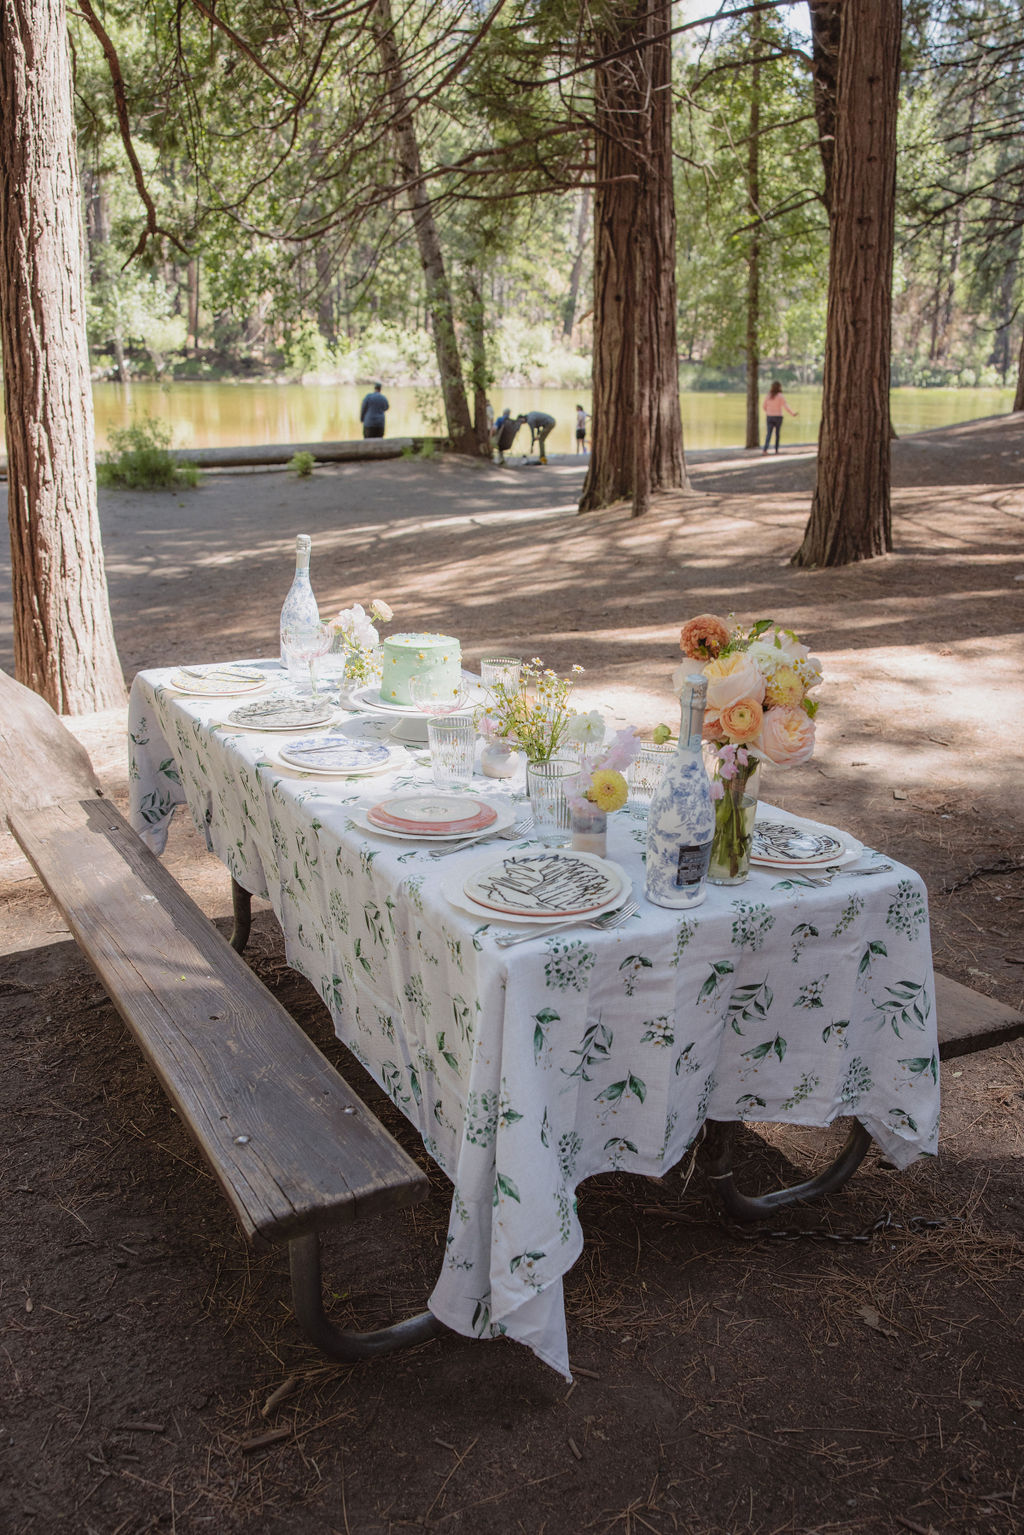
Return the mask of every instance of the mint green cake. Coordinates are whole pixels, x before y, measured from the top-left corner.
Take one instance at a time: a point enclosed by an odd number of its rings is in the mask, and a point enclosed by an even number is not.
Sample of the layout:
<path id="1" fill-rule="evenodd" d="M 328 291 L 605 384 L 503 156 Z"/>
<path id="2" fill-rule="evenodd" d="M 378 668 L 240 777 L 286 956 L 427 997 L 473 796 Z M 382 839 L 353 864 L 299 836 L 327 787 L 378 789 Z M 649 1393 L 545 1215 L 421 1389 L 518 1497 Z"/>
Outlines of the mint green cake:
<path id="1" fill-rule="evenodd" d="M 455 693 L 461 682 L 461 648 L 459 640 L 445 635 L 426 633 L 405 633 L 387 636 L 382 642 L 383 660 L 380 694 L 383 702 L 409 706 L 413 704 L 409 689 L 409 679 L 414 676 L 429 676 L 441 690 L 449 688 Z"/>

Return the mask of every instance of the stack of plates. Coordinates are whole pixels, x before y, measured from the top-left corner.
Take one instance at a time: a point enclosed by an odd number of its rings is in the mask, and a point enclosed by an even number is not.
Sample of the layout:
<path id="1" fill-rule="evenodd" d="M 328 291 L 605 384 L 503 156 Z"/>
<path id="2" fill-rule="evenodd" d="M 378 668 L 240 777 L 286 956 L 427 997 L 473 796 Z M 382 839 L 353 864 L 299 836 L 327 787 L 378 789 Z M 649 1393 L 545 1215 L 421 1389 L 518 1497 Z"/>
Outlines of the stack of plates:
<path id="1" fill-rule="evenodd" d="M 507 801 L 485 799 L 470 795 L 446 795 L 426 790 L 392 797 L 369 806 L 353 806 L 350 811 L 351 818 L 364 829 L 386 837 L 432 841 L 456 841 L 486 833 L 495 834 L 513 824 L 515 811 Z"/>
<path id="2" fill-rule="evenodd" d="M 629 893 L 630 881 L 621 866 L 592 854 L 554 849 L 528 853 L 509 853 L 506 857 L 481 864 L 470 876 L 451 874 L 440 887 L 448 902 L 471 915 L 485 919 L 536 924 L 588 919 L 620 906 Z"/>

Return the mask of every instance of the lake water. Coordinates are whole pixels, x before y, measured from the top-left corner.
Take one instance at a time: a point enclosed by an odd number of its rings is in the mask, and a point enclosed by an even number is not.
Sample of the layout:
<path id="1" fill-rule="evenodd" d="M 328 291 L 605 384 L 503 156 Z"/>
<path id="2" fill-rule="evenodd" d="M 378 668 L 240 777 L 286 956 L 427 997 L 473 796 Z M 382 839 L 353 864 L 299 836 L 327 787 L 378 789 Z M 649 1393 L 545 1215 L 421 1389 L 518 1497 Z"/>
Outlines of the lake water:
<path id="1" fill-rule="evenodd" d="M 94 395 L 98 448 L 107 447 L 110 430 L 150 414 L 170 426 L 175 447 L 207 447 L 351 440 L 360 437 L 359 408 L 366 387 L 252 383 L 95 384 Z M 902 434 L 1010 412 L 1013 389 L 903 389 L 891 392 L 892 414 L 896 431 Z M 743 447 L 746 399 L 740 393 L 688 392 L 681 397 L 686 448 Z M 551 389 L 495 389 L 490 396 L 497 415 L 506 405 L 515 413 L 543 409 L 557 420 L 547 446 L 551 452 L 574 453 L 575 405 L 580 402 L 589 413 L 591 402 L 588 392 Z M 391 407 L 387 420 L 388 436 L 412 436 L 438 432 L 439 424 L 424 415 L 424 391 L 411 387 L 387 387 Z M 799 413 L 796 420 L 784 416 L 782 440 L 789 444 L 817 442 L 821 389 L 795 388 L 786 390 L 786 401 Z M 522 427 L 514 447 L 524 452 L 529 445 L 529 431 Z"/>

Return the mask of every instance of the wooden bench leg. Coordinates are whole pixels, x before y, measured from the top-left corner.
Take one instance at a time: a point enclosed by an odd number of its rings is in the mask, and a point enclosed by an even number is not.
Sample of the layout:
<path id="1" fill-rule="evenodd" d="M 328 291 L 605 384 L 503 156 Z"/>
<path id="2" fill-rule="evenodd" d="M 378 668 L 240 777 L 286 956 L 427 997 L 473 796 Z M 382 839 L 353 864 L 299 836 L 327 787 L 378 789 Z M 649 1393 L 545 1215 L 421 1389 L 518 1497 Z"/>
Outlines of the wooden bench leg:
<path id="1" fill-rule="evenodd" d="M 815 1177 L 788 1188 L 781 1188 L 759 1196 L 746 1196 L 736 1188 L 732 1163 L 737 1123 L 707 1120 L 702 1156 L 709 1181 L 725 1211 L 738 1221 L 752 1221 L 765 1218 L 781 1207 L 811 1200 L 821 1195 L 839 1190 L 859 1166 L 871 1144 L 870 1133 L 854 1118 L 846 1144 L 833 1162 Z"/>
<path id="2" fill-rule="evenodd" d="M 299 1324 L 309 1341 L 330 1358 L 346 1362 L 353 1362 L 427 1341 L 445 1331 L 444 1326 L 429 1311 L 367 1333 L 338 1330 L 323 1311 L 320 1240 L 316 1232 L 312 1232 L 289 1240 L 289 1254 L 294 1311 Z"/>
<path id="3" fill-rule="evenodd" d="M 231 887 L 233 914 L 233 928 L 229 940 L 231 947 L 241 954 L 246 946 L 251 930 L 251 895 L 232 878 Z"/>

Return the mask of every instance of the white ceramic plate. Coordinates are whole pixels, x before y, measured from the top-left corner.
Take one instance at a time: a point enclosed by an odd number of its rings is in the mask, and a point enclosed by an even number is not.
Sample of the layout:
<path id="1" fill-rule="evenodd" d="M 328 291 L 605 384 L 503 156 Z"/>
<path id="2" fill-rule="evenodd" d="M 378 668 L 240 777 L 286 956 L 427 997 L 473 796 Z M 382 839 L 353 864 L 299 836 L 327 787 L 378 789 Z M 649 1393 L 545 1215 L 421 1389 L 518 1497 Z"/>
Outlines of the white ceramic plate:
<path id="1" fill-rule="evenodd" d="M 360 707 L 391 714 L 407 716 L 419 716 L 422 712 L 414 705 L 404 705 L 382 700 L 378 684 L 369 684 L 356 689 L 350 694 L 353 704 Z"/>
<path id="2" fill-rule="evenodd" d="M 348 815 L 363 830 L 382 837 L 407 842 L 431 843 L 458 842 L 466 839 L 467 833 L 447 833 L 431 835 L 408 833 L 386 829 L 371 822 L 367 816 L 368 804 L 348 806 Z M 516 811 L 514 806 L 503 800 L 487 798 L 487 802 L 497 811 L 497 818 L 484 832 L 489 837 L 498 833 L 514 823 Z"/>
<path id="3" fill-rule="evenodd" d="M 340 723 L 332 726 L 332 734 L 341 734 L 352 739 L 376 742 L 385 742 L 393 736 L 393 728 L 390 721 L 383 717 L 367 714 L 363 714 L 347 718 Z"/>
<path id="4" fill-rule="evenodd" d="M 769 814 L 755 823 L 750 864 L 775 869 L 814 869 L 853 861 L 863 853 L 863 844 L 850 835 L 833 828 L 809 821 L 782 818 Z"/>
<path id="5" fill-rule="evenodd" d="M 244 668 L 245 672 L 254 671 L 253 678 L 231 677 L 229 668 L 221 670 L 215 667 L 207 667 L 201 677 L 191 677 L 180 671 L 173 672 L 165 684 L 175 691 L 195 696 L 214 697 L 240 696 L 256 692 L 267 686 L 269 678 L 261 672 L 257 673 L 252 668 Z"/>
<path id="6" fill-rule="evenodd" d="M 406 760 L 404 749 L 385 743 L 354 739 L 348 736 L 332 734 L 312 736 L 290 742 L 278 748 L 276 758 L 289 769 L 317 776 L 347 777 L 387 772 Z"/>
<path id="7" fill-rule="evenodd" d="M 476 902 L 465 893 L 466 876 L 455 871 L 444 876 L 439 887 L 441 893 L 454 908 L 479 920 L 503 927 L 510 925 L 542 928 L 572 922 L 585 922 L 606 912 L 617 909 L 630 895 L 631 883 L 627 874 L 619 865 L 609 860 L 600 860 L 606 868 L 618 875 L 619 885 L 614 895 L 596 908 L 578 915 L 562 915 L 526 916 L 496 911 Z M 491 858 L 477 867 L 485 869 L 492 866 L 493 850 L 489 850 Z"/>
<path id="8" fill-rule="evenodd" d="M 383 725 L 390 733 L 391 738 L 408 745 L 423 746 L 428 745 L 428 720 L 424 714 L 418 717 L 400 718 L 392 725 L 386 716 L 377 717 L 374 722 Z M 368 720 L 375 717 L 365 716 Z"/>

